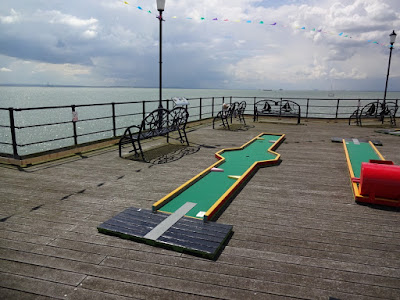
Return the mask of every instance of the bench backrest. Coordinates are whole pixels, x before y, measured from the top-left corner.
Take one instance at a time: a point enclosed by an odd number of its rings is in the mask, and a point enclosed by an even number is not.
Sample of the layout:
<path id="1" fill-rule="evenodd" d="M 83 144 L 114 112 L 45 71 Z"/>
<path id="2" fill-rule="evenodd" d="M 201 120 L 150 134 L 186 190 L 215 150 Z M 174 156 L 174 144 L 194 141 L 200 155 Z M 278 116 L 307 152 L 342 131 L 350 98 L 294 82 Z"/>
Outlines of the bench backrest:
<path id="1" fill-rule="evenodd" d="M 386 104 L 386 108 L 385 112 L 389 113 L 389 112 L 394 116 L 395 116 L 397 112 L 399 107 L 398 108 L 397 102 L 393 101 L 386 101 L 385 104 Z"/>
<path id="2" fill-rule="evenodd" d="M 246 101 L 243 101 L 239 103 L 237 109 L 239 115 L 243 115 L 245 111 L 246 107 Z"/>
<path id="3" fill-rule="evenodd" d="M 230 117 L 234 115 L 237 111 L 238 106 L 239 108 L 239 102 L 235 102 L 230 105 L 229 106 L 227 109 L 222 109 L 220 112 L 219 111 L 217 116 L 224 118 Z"/>
<path id="4" fill-rule="evenodd" d="M 160 108 L 155 110 L 150 113 L 142 120 L 139 133 L 146 132 L 148 135 L 155 136 L 159 135 L 163 128 L 169 127 L 168 126 L 169 111 L 168 110 L 163 108 Z"/>
<path id="5" fill-rule="evenodd" d="M 361 116 L 370 116 L 375 117 L 379 114 L 378 111 L 378 110 L 380 106 L 378 103 L 379 102 L 373 102 L 366 104 L 361 110 Z"/>
<path id="6" fill-rule="evenodd" d="M 169 114 L 169 125 L 172 130 L 175 130 L 184 129 L 186 125 L 188 120 L 189 114 L 187 109 L 183 107 L 176 107 L 170 111 Z"/>
<path id="7" fill-rule="evenodd" d="M 299 115 L 300 113 L 300 105 L 293 101 L 284 99 L 280 100 L 266 99 L 265 99 L 257 101 L 254 105 L 254 111 L 255 113 L 268 114 L 274 114 L 278 113 L 287 114 Z"/>
<path id="8" fill-rule="evenodd" d="M 239 102 L 235 102 L 231 104 L 228 110 L 230 116 L 234 115 L 237 111 L 239 106 Z"/>
<path id="9" fill-rule="evenodd" d="M 147 136 L 156 136 L 165 134 L 169 131 L 174 130 L 184 129 L 188 120 L 189 114 L 186 108 L 180 107 L 176 107 L 170 111 L 166 109 L 162 108 L 157 109 L 148 114 L 142 121 L 141 124 L 139 134 L 145 132 Z"/>
<path id="10" fill-rule="evenodd" d="M 383 102 L 375 101 L 367 104 L 362 108 L 360 113 L 361 117 L 378 117 L 382 115 L 382 114 L 386 115 L 390 114 L 394 116 L 397 113 L 398 107 L 397 103 L 394 101 L 386 101 L 385 103 L 385 107 L 383 106 Z"/>

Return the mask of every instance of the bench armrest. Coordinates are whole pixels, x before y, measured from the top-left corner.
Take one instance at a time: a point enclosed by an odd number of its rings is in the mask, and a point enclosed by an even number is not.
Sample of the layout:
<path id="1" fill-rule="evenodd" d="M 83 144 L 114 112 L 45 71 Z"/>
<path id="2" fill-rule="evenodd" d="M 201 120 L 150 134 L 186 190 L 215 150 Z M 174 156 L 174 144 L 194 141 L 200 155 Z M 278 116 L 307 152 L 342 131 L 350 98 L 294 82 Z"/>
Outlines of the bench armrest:
<path id="1" fill-rule="evenodd" d="M 141 127 L 137 125 L 134 125 L 127 127 L 124 132 L 123 136 L 127 136 L 127 132 L 129 136 L 132 137 L 131 129 L 133 128 L 137 128 L 139 131 Z"/>

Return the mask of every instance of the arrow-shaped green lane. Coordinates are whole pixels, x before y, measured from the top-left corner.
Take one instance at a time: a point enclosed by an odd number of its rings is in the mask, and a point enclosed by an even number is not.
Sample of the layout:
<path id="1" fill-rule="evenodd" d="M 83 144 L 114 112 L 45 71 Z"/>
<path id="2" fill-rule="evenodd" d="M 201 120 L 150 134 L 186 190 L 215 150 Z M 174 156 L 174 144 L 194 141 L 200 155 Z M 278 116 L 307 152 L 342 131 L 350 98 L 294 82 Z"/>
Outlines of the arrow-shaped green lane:
<path id="1" fill-rule="evenodd" d="M 226 201 L 239 186 L 244 183 L 246 178 L 260 166 L 270 164 L 276 164 L 279 160 L 279 154 L 275 153 L 274 151 L 284 139 L 284 135 L 274 135 L 262 133 L 241 147 L 232 149 L 223 149 L 215 154 L 220 160 L 153 205 L 153 210 L 158 210 L 164 212 L 173 213 L 187 202 L 193 202 L 198 204 L 185 215 L 187 216 L 202 219 L 209 220 Z M 213 171 L 216 168 L 224 170 L 219 170 Z"/>

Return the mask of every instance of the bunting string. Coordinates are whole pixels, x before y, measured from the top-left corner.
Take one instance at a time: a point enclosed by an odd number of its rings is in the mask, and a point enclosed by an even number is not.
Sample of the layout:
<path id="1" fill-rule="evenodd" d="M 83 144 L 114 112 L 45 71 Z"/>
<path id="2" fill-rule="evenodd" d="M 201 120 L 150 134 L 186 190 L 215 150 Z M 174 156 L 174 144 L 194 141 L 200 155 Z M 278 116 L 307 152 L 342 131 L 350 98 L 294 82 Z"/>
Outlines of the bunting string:
<path id="1" fill-rule="evenodd" d="M 239 20 L 241 19 L 230 20 L 226 18 L 221 18 L 215 17 L 211 18 L 199 17 L 196 18 L 188 16 L 189 17 L 180 17 L 174 16 L 170 19 L 178 19 L 195 20 L 217 22 L 230 22 L 250 24 L 255 24 L 271 26 L 292 27 L 290 26 L 273 22 L 257 21 L 249 20 Z M 353 39 L 352 36 L 343 32 L 336 32 L 315 28 L 309 28 L 305 26 L 294 26 L 295 29 L 330 35 L 345 38 Z M 140 6 L 131 5 L 128 1 L 121 0 L 124 5 L 128 5 L 136 8 L 141 11 L 150 14 L 154 13 L 150 10 L 144 9 Z M 383 43 L 369 39 L 365 42 L 378 45 L 384 47 L 394 47 L 387 43 Z M 155 17 L 159 19 L 158 12 L 155 13 L 158 15 Z M 164 15 L 162 20 L 165 20 Z"/>

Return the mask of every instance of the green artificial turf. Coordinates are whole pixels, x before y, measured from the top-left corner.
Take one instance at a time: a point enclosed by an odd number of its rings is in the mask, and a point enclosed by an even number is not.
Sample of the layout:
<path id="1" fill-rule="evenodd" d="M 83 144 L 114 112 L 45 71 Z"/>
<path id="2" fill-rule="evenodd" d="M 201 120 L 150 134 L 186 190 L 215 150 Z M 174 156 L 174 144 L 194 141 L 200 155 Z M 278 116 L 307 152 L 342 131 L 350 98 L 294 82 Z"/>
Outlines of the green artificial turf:
<path id="1" fill-rule="evenodd" d="M 227 160 L 217 167 L 224 170 L 224 172 L 211 172 L 207 174 L 181 193 L 175 197 L 159 209 L 161 211 L 173 213 L 186 202 L 193 202 L 198 204 L 185 215 L 195 217 L 200 211 L 207 212 L 214 204 L 236 181 L 236 179 L 229 178 L 228 175 L 238 176 L 242 175 L 252 166 L 254 162 L 259 161 L 275 159 L 277 155 L 267 152 L 272 145 L 271 140 L 277 140 L 282 136 L 270 135 L 263 135 L 261 139 L 254 140 L 253 142 L 241 150 L 228 150 L 220 154 Z"/>
<path id="2" fill-rule="evenodd" d="M 378 155 L 369 143 L 365 143 L 361 142 L 359 145 L 349 141 L 350 142 L 346 142 L 346 145 L 352 167 L 354 174 L 354 176 L 358 178 L 360 177 L 361 169 L 361 163 L 364 162 L 369 162 L 369 160 L 380 160 L 380 157 Z"/>

